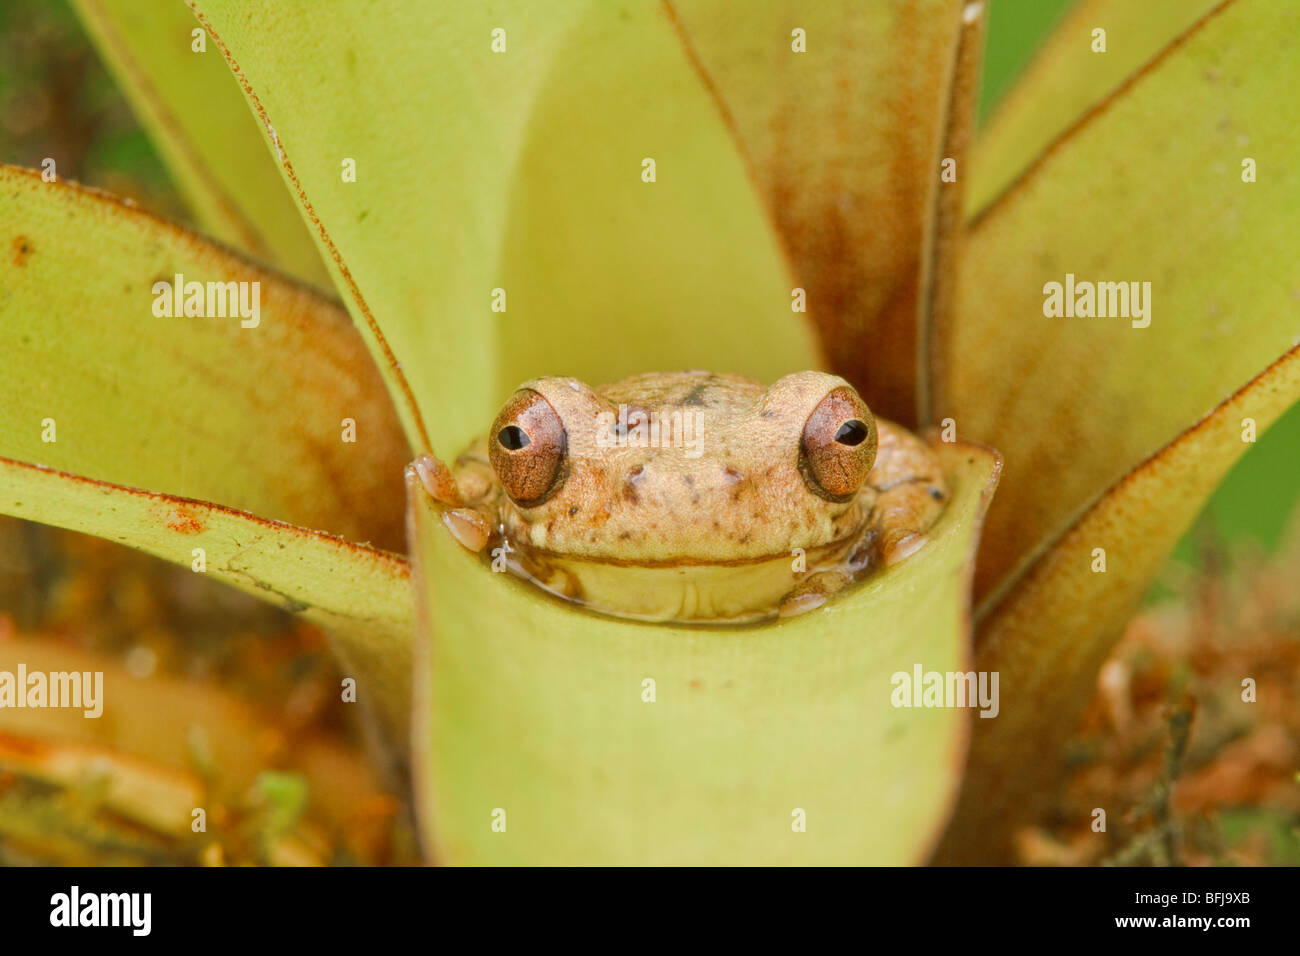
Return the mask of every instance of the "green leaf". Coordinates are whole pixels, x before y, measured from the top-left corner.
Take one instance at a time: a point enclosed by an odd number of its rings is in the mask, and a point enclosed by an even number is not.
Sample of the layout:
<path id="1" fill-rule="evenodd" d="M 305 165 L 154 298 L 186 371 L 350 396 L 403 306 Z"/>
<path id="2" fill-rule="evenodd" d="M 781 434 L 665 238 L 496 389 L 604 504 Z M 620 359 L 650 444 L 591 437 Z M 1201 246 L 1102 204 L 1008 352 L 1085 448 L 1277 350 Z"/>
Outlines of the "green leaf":
<path id="1" fill-rule="evenodd" d="M 925 550 L 814 612 L 756 628 L 690 628 L 636 624 L 576 610 L 509 576 L 495 574 L 447 535 L 417 478 L 407 477 L 418 622 L 413 763 L 426 852 L 440 862 L 513 864 L 804 863 L 910 863 L 925 858 L 957 785 L 969 714 L 959 709 L 895 709 L 891 674 L 966 669 L 970 557 L 999 468 L 996 456 L 978 447 L 936 443 L 954 493 Z M 791 832 L 796 807 L 807 813 L 807 833 Z M 496 809 L 506 811 L 506 833 L 492 832 Z M 655 680 L 655 703 L 642 702 L 646 678 Z"/>
<path id="2" fill-rule="evenodd" d="M 1007 473 L 984 538 L 976 583 L 976 597 L 1004 595 L 1019 574 L 1109 487 L 1291 347 L 1299 335 L 1296 230 L 1281 210 L 1300 208 L 1300 130 L 1278 106 L 1300 83 L 1300 7 L 1271 0 L 1237 0 L 1222 7 L 1062 139 L 975 221 L 964 250 L 954 320 L 933 341 L 945 374 L 937 379 L 936 416 L 955 418 L 960 436 L 991 443 L 1006 456 Z M 1150 282 L 1150 327 L 1136 329 L 1129 318 L 1046 317 L 1045 283 L 1064 283 L 1069 273 L 1081 281 Z M 1258 182 L 1243 182 L 1242 160 L 1257 162 Z"/>
<path id="3" fill-rule="evenodd" d="M 402 548 L 402 470 L 409 455 L 371 360 L 346 315 L 334 302 L 112 197 L 60 183 L 44 183 L 38 173 L 0 165 L 0 353 L 13 357 L 0 381 L 0 455 L 122 485 L 220 503 L 279 520 L 393 548 Z M 185 280 L 258 283 L 259 323 L 246 329 L 239 317 L 156 317 L 154 282 L 172 282 L 179 273 Z M 345 442 L 344 418 L 356 424 L 356 442 Z"/>
<path id="4" fill-rule="evenodd" d="M 713 367 L 766 379 L 819 364 L 809 324 L 791 310 L 792 277 L 725 122 L 697 73 L 666 6 L 625 0 L 560 0 L 551 3 L 334 5 L 326 18 L 309 0 L 193 0 L 192 6 L 217 40 L 257 114 L 274 129 L 286 172 L 309 219 L 319 223 L 348 302 L 382 364 L 413 444 L 458 450 L 470 441 L 517 383 L 539 374 L 571 374 L 597 383 L 653 368 Z M 493 289 L 505 289 L 507 312 L 492 312 Z M 505 30 L 506 53 L 492 52 L 493 29 Z M 342 162 L 356 160 L 356 182 L 343 182 Z M 656 160 L 656 182 L 642 181 L 645 158 Z M 788 49 L 788 34 L 771 38 Z"/>
<path id="5" fill-rule="evenodd" d="M 404 742 L 409 721 L 411 605 L 406 562 L 397 556 L 321 533 L 271 521 L 214 504 L 132 489 L 0 457 L 0 512 L 106 538 L 195 569 L 321 624 L 331 638 L 345 676 L 357 680 L 357 699 L 381 721 L 389 741 Z M 204 570 L 195 568 L 201 556 Z"/>
<path id="6" fill-rule="evenodd" d="M 973 160 L 971 186 L 967 196 L 969 210 L 981 210 L 1012 182 L 1044 149 L 1133 76 L 1168 44 L 1223 1 L 1218 0 L 1079 0 L 1036 52 L 981 132 Z M 1106 52 L 1093 52 L 1093 30 L 1105 29 Z"/>
<path id="7" fill-rule="evenodd" d="M 192 31 L 201 28 L 182 0 L 142 3 L 135 0 L 73 0 L 74 7 L 113 75 L 143 124 L 202 229 L 214 236 L 325 288 L 331 283 L 329 275 L 277 167 L 262 147 L 262 134 L 218 50 L 211 46 L 204 52 L 194 52 Z"/>
<path id="8" fill-rule="evenodd" d="M 1300 396 L 1300 345 L 1165 448 L 1129 474 L 1086 512 L 1023 577 L 1013 592 L 978 621 L 976 669 L 998 671 L 1005 692 L 998 720 L 976 721 L 969 766 L 959 805 L 938 857 L 947 863 L 1010 863 L 1014 830 L 1036 822 L 1043 800 L 1062 779 L 1062 751 L 1094 691 L 1100 667 L 1177 540 L 1232 465 L 1250 446 L 1242 437 L 1247 418 L 1262 432 Z M 1097 573 L 1097 548 L 1104 549 L 1105 572 Z"/>
<path id="9" fill-rule="evenodd" d="M 410 624 L 405 562 L 395 556 L 308 528 L 400 549 L 405 444 L 370 357 L 338 305 L 103 194 L 41 180 L 37 173 L 0 166 L 0 352 L 12 357 L 0 382 L 0 512 L 108 538 L 190 567 L 203 547 L 207 573 L 317 620 L 330 630 L 349 675 L 359 680 L 359 697 L 379 713 L 394 740 L 405 736 Z M 242 328 L 241 318 L 155 317 L 153 283 L 180 274 L 188 281 L 259 282 L 260 314 L 256 327 Z M 356 443 L 344 442 L 344 418 L 355 421 Z"/>

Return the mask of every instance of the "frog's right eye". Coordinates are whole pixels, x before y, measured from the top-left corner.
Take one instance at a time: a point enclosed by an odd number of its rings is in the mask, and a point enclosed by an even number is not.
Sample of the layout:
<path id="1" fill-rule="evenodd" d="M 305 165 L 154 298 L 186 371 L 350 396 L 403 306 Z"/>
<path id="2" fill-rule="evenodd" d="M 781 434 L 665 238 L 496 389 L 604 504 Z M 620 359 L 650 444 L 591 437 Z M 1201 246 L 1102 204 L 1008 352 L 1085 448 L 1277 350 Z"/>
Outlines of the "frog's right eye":
<path id="1" fill-rule="evenodd" d="M 541 394 L 530 389 L 521 389 L 509 400 L 493 424 L 489 442 L 489 458 L 494 471 L 503 488 L 514 502 L 524 508 L 541 504 L 557 490 L 563 482 L 562 466 L 566 441 L 564 427 L 558 414 Z"/>
<path id="2" fill-rule="evenodd" d="M 877 429 L 873 415 L 855 390 L 847 386 L 840 386 L 829 392 L 813 411 L 805 423 L 801 445 L 801 468 L 808 487 L 821 497 L 838 502 L 846 501 L 856 494 L 872 467 L 877 451 Z"/>

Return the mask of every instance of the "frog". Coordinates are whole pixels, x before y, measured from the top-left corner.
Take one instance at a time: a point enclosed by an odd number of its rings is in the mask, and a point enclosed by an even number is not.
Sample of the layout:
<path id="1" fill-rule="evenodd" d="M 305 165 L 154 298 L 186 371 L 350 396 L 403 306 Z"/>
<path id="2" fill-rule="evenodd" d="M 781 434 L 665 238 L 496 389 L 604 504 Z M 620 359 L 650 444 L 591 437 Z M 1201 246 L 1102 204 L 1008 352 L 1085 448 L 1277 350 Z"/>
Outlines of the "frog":
<path id="1" fill-rule="evenodd" d="M 909 559 L 923 548 L 950 494 L 939 461 L 929 444 L 896 423 L 875 416 L 850 382 L 826 371 L 793 372 L 766 386 L 744 375 L 691 370 L 635 375 L 597 388 L 571 376 L 540 377 L 524 383 L 509 397 L 490 427 L 448 466 L 433 455 L 422 455 L 411 465 L 450 533 L 465 548 L 549 594 L 602 614 L 648 622 L 692 624 L 748 624 L 813 612 L 863 577 Z"/>

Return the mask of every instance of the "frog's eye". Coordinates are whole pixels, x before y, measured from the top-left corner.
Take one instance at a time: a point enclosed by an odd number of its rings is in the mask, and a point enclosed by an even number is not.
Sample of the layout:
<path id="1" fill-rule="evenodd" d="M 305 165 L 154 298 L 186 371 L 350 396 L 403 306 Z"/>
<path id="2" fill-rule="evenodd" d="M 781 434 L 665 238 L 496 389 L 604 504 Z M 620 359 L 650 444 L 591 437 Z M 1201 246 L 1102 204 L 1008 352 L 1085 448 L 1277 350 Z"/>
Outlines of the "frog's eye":
<path id="1" fill-rule="evenodd" d="M 529 507 L 543 503 L 562 483 L 561 467 L 565 448 L 565 433 L 561 419 L 550 403 L 539 393 L 526 388 L 516 393 L 505 406 L 493 424 L 489 442 L 489 459 L 500 483 L 511 499 L 521 506 Z"/>
<path id="2" fill-rule="evenodd" d="M 846 501 L 857 492 L 873 465 L 877 448 L 877 433 L 874 417 L 855 390 L 847 386 L 840 386 L 829 392 L 811 413 L 804 427 L 801 446 L 801 467 L 807 484 L 818 495 L 833 501 Z"/>

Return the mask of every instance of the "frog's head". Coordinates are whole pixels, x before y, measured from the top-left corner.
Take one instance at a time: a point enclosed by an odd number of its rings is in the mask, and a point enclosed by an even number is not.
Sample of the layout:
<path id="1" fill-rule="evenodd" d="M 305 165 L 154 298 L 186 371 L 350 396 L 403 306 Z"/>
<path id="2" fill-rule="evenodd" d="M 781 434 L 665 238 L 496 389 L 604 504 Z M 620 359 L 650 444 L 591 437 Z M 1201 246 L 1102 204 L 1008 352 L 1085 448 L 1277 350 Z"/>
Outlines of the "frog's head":
<path id="1" fill-rule="evenodd" d="M 643 617 L 724 618 L 767 616 L 800 577 L 830 554 L 840 559 L 862 536 L 875 494 L 865 482 L 877 452 L 876 420 L 855 390 L 844 379 L 817 371 L 788 375 L 767 388 L 741 376 L 689 372 L 638 376 L 596 389 L 572 378 L 548 377 L 523 384 L 506 403 L 485 439 L 495 487 L 477 498 L 495 501 L 495 521 L 524 573 L 551 589 L 601 608 Z"/>

